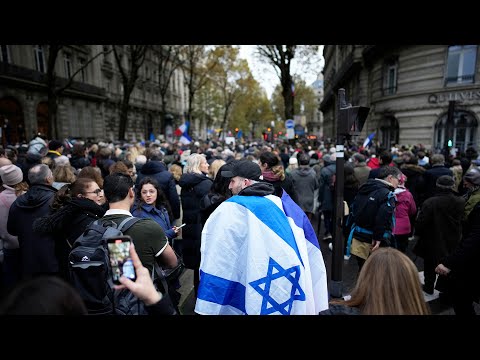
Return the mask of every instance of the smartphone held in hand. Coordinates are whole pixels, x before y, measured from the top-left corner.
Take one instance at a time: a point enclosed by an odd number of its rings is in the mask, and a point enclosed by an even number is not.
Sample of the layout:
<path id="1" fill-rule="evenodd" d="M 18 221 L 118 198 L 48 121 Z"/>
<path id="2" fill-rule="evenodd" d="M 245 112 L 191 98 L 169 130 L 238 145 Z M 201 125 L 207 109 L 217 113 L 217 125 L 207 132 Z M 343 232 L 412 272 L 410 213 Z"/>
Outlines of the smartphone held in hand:
<path id="1" fill-rule="evenodd" d="M 137 280 L 136 279 L 136 275 L 132 259 L 130 253 L 130 245 L 132 244 L 132 240 L 130 236 L 119 236 L 107 239 L 107 244 L 110 258 L 110 262 L 112 270 L 112 279 L 114 284 L 120 284 L 119 280 L 122 275 L 128 278 L 133 281 Z"/>

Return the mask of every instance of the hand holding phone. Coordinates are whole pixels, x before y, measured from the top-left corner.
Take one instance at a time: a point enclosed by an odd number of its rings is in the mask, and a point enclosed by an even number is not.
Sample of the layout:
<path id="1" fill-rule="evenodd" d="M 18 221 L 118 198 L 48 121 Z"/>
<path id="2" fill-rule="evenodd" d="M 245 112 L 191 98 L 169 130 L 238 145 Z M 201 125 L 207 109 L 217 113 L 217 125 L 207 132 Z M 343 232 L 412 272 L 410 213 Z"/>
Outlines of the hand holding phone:
<path id="1" fill-rule="evenodd" d="M 112 268 L 112 279 L 114 284 L 120 284 L 119 280 L 122 275 L 133 281 L 136 279 L 136 275 L 132 259 L 130 253 L 130 246 L 133 242 L 130 236 L 118 236 L 111 238 L 107 239 L 107 244 L 109 252 L 111 268 Z"/>
<path id="2" fill-rule="evenodd" d="M 183 227 L 187 224 L 185 223 L 183 223 L 183 224 L 177 227 L 175 225 L 174 230 L 176 232 L 177 232 Z"/>

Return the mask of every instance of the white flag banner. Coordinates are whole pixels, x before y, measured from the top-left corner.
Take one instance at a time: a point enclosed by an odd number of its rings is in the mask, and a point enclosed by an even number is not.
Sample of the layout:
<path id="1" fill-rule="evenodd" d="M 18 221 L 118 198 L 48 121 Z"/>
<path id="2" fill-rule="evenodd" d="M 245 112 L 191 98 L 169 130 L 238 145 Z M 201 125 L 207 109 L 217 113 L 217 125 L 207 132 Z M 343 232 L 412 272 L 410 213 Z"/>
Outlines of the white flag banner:
<path id="1" fill-rule="evenodd" d="M 270 314 L 285 315 L 313 315 L 328 308 L 327 276 L 325 266 L 316 235 L 304 212 L 291 199 L 288 195 L 284 194 L 281 199 L 275 195 L 261 196 L 234 196 L 221 204 L 208 219 L 202 231 L 200 282 L 195 311 L 200 314 L 237 315 L 266 315 Z"/>

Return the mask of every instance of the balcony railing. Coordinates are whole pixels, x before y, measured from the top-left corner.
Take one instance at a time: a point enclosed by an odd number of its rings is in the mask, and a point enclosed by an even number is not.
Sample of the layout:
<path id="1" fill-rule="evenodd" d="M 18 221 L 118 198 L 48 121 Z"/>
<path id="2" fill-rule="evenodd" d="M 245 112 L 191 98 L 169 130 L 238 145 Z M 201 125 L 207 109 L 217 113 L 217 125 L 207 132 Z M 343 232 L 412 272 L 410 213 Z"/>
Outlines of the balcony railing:
<path id="1" fill-rule="evenodd" d="M 467 83 L 473 83 L 474 81 L 474 74 L 469 74 L 465 75 L 450 77 L 446 77 L 445 82 L 445 84 Z"/>

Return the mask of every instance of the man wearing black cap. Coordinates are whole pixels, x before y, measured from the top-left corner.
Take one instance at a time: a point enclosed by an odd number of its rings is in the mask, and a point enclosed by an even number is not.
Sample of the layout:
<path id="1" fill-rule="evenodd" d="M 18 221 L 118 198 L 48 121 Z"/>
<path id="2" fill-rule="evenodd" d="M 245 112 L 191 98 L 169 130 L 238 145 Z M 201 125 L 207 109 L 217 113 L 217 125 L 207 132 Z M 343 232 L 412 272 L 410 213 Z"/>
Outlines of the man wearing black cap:
<path id="1" fill-rule="evenodd" d="M 229 187 L 233 195 L 243 195 L 249 196 L 253 195 L 262 196 L 269 195 L 274 193 L 274 188 L 271 184 L 263 182 L 259 183 L 260 180 L 263 180 L 261 168 L 254 162 L 246 160 L 243 160 L 236 163 L 231 170 L 222 171 L 221 175 L 225 177 L 230 177 L 231 179 Z M 245 188 L 255 186 L 244 193 L 241 193 Z"/>
<path id="2" fill-rule="evenodd" d="M 455 181 L 453 177 L 448 175 L 442 175 L 436 181 L 435 195 L 424 202 L 421 207 L 416 221 L 415 230 L 419 238 L 414 250 L 417 255 L 424 258 L 424 291 L 428 294 L 433 295 L 436 277 L 435 268 L 445 256 L 451 254 L 461 239 L 462 231 L 462 218 L 465 201 L 462 197 L 456 196 L 453 191 L 455 185 Z"/>

